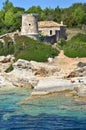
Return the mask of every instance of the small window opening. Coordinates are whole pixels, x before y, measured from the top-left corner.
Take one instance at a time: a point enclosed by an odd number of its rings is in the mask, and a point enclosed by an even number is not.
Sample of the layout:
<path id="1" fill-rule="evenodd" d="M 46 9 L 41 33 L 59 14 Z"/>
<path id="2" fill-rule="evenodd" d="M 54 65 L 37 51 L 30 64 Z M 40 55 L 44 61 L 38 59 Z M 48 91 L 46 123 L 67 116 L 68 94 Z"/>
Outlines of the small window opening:
<path id="1" fill-rule="evenodd" d="M 52 30 L 50 30 L 50 35 L 52 35 Z"/>
<path id="2" fill-rule="evenodd" d="M 31 24 L 28 25 L 31 26 Z"/>

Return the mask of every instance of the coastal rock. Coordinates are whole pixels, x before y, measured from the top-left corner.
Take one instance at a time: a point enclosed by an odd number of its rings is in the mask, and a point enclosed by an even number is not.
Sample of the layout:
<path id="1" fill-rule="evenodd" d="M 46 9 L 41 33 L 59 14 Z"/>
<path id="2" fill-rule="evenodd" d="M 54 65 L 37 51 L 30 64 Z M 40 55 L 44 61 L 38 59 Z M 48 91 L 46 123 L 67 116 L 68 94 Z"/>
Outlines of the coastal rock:
<path id="1" fill-rule="evenodd" d="M 33 86 L 33 87 L 39 82 L 37 81 L 42 77 L 47 77 L 45 76 L 56 75 L 54 74 L 60 71 L 60 68 L 57 66 L 52 65 L 48 65 L 44 63 L 39 63 L 34 61 L 30 61 L 30 62 L 25 60 L 19 59 L 18 61 L 13 64 L 13 69 L 14 67 L 13 71 L 12 71 L 6 75 L 9 75 L 7 76 L 8 80 L 9 80 L 16 86 Z M 39 77 L 39 79 L 38 78 L 36 77 Z"/>
<path id="2" fill-rule="evenodd" d="M 47 76 L 57 75 L 58 74 L 56 73 L 61 71 L 61 68 L 58 66 L 50 64 L 40 63 L 33 61 L 30 62 L 33 67 L 33 69 L 36 75 L 42 76 L 46 77 Z"/>
<path id="3" fill-rule="evenodd" d="M 76 69 L 68 74 L 66 77 L 67 78 L 79 77 L 83 77 L 86 76 L 86 66 L 82 67 Z"/>
<path id="4" fill-rule="evenodd" d="M 76 71 L 72 71 L 74 72 L 70 72 L 66 77 L 67 78 L 79 77 L 80 76 L 78 72 Z"/>
<path id="5" fill-rule="evenodd" d="M 54 77 L 50 77 L 48 78 L 44 78 L 40 80 L 39 81 L 37 85 L 36 87 L 35 85 L 34 91 L 30 94 L 33 95 L 39 95 L 44 94 L 42 95 L 50 93 L 63 91 L 68 90 L 73 90 L 74 87 L 70 80 L 60 79 L 58 79 Z"/>
<path id="6" fill-rule="evenodd" d="M 58 74 L 56 73 L 61 71 L 61 68 L 55 65 L 51 65 L 43 63 L 36 62 L 34 61 L 30 61 L 30 62 L 25 60 L 19 59 L 18 61 L 13 64 L 13 66 L 14 70 L 9 74 L 14 74 L 18 76 L 16 77 L 23 78 L 30 78 L 36 76 L 36 77 L 39 76 L 43 77 L 47 76 L 51 76 L 56 74 Z"/>
<path id="7" fill-rule="evenodd" d="M 0 56 L 0 61 L 1 63 L 5 63 L 13 61 L 15 59 L 13 55 L 9 55 L 5 56 Z"/>
<path id="8" fill-rule="evenodd" d="M 83 68 L 82 67 L 86 66 L 86 63 L 80 62 L 77 64 L 77 67 Z"/>
<path id="9" fill-rule="evenodd" d="M 83 97 L 81 96 L 86 96 L 86 84 L 79 84 L 78 86 L 73 89 L 77 92 L 77 95 Z"/>
<path id="10" fill-rule="evenodd" d="M 30 62 L 25 60 L 19 59 L 18 61 L 13 64 L 13 69 L 14 67 L 13 71 L 12 71 L 9 73 L 5 74 L 6 78 L 11 82 L 12 82 L 13 85 L 19 87 L 24 87 L 33 88 L 35 84 L 36 86 L 37 82 L 35 75 L 35 72 L 33 71 L 33 67 Z"/>
<path id="11" fill-rule="evenodd" d="M 33 67 L 29 61 L 21 59 L 17 60 L 13 65 L 14 69 L 23 69 L 26 70 L 24 69 L 28 70 L 32 70 L 33 68 Z"/>
<path id="12" fill-rule="evenodd" d="M 14 70 L 8 74 L 12 75 L 11 74 L 16 76 L 17 78 L 24 79 L 22 78 L 26 79 L 24 78 L 28 79 L 35 76 L 35 73 L 33 71 L 33 67 L 30 62 L 25 60 L 19 59 L 18 61 L 13 64 L 13 66 Z"/>
<path id="13" fill-rule="evenodd" d="M 71 83 L 72 81 L 74 88 L 75 93 L 76 92 L 78 96 L 86 96 L 86 76 L 82 77 L 76 77 L 71 79 Z"/>
<path id="14" fill-rule="evenodd" d="M 4 63 L 2 62 L 6 61 L 6 57 L 4 56 L 0 56 L 0 62 Z"/>
<path id="15" fill-rule="evenodd" d="M 0 88 L 3 88 L 1 89 L 6 88 L 8 88 L 6 89 L 14 87 L 12 83 L 5 79 L 6 78 L 1 75 L 0 76 Z"/>

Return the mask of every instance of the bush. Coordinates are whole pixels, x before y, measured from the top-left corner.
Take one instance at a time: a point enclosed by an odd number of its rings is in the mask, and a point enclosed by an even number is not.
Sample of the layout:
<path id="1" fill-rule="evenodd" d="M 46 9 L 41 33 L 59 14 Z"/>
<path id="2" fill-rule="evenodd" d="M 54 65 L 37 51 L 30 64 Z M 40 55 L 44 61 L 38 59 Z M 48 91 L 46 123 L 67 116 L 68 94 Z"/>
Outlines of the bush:
<path id="1" fill-rule="evenodd" d="M 42 61 L 42 62 L 47 61 L 48 56 L 49 57 L 53 57 L 57 55 L 58 55 L 58 51 L 54 48 L 51 47 L 53 46 L 45 44 L 36 40 L 34 40 L 25 36 L 15 36 L 15 43 L 16 41 L 15 48 L 15 55 L 16 59 L 22 58 L 21 59 L 29 60 Z"/>
<path id="2" fill-rule="evenodd" d="M 72 38 L 70 39 L 72 40 L 67 41 L 67 44 L 63 46 L 64 54 L 69 57 L 86 57 L 86 34 L 79 34 L 81 33 L 78 34 Z"/>
<path id="3" fill-rule="evenodd" d="M 5 71 L 7 73 L 11 72 L 13 69 L 12 63 Z"/>
<path id="4" fill-rule="evenodd" d="M 5 43 L 0 42 L 0 55 L 5 55 L 5 56 L 9 54 L 14 54 L 14 45 L 12 39 L 8 37 L 4 37 L 4 39 Z"/>
<path id="5" fill-rule="evenodd" d="M 77 40 L 76 41 L 86 42 L 86 34 L 84 34 L 78 33 L 77 35 L 71 38 L 71 41 L 75 40 L 73 41 Z"/>
<path id="6" fill-rule="evenodd" d="M 8 37 L 5 37 L 4 40 L 5 40 L 5 44 L 4 44 L 0 42 L 0 55 L 5 55 L 5 56 L 9 54 L 14 54 L 14 55 L 16 59 L 16 60 L 20 58 L 21 59 L 29 60 L 42 61 L 42 62 L 47 61 L 48 57 L 53 57 L 57 55 L 58 55 L 58 51 L 50 45 L 45 44 L 36 40 L 34 40 L 28 37 L 24 36 L 17 36 L 16 34 L 15 39 L 15 43 L 17 44 L 13 44 L 12 41 L 13 40 Z"/>
<path id="7" fill-rule="evenodd" d="M 62 48 L 62 46 L 66 45 L 66 43 L 67 43 L 65 39 L 61 39 L 59 44 Z"/>

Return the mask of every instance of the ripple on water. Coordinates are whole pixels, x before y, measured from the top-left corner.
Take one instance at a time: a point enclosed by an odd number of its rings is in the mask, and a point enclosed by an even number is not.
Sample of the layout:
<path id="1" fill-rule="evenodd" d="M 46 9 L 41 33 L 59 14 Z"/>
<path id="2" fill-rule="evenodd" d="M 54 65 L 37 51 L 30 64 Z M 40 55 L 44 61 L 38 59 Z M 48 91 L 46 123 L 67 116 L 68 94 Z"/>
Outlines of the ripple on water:
<path id="1" fill-rule="evenodd" d="M 8 129 L 26 130 L 30 129 L 31 130 L 46 130 L 69 129 L 78 129 L 83 129 L 84 130 L 86 127 L 86 104 L 78 103 L 75 102 L 72 97 L 67 97 L 63 95 L 61 95 L 53 97 L 39 98 L 35 100 L 31 100 L 29 101 L 25 104 L 20 105 L 19 102 L 24 99 L 29 95 L 30 91 L 25 89 L 20 89 L 16 88 L 18 89 L 13 89 L 9 91 L 0 91 L 0 130 L 10 130 Z"/>
<path id="2" fill-rule="evenodd" d="M 74 117 L 60 116 L 52 114 L 48 114 L 42 113 L 44 114 L 40 114 L 36 116 L 26 115 L 16 115 L 12 116 L 7 120 L 4 122 L 5 121 L 1 121 L 0 126 L 0 128 L 5 128 L 14 130 L 12 129 L 20 129 L 27 130 L 25 129 L 41 130 L 43 129 L 46 130 L 44 129 L 49 130 L 47 129 L 51 130 L 64 129 L 70 129 L 74 130 L 72 129 L 76 130 L 75 129 L 79 130 L 77 129 L 84 130 L 86 127 L 86 121 L 82 119 L 72 118 Z"/>

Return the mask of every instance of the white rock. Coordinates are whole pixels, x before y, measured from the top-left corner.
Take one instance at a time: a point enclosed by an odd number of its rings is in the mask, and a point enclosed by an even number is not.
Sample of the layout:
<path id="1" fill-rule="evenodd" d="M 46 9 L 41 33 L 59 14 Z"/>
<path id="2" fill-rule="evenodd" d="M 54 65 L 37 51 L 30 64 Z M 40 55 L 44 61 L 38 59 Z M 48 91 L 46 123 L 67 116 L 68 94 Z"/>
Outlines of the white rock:
<path id="1" fill-rule="evenodd" d="M 49 63 L 53 63 L 54 61 L 54 59 L 50 57 L 49 56 L 48 61 Z"/>
<path id="2" fill-rule="evenodd" d="M 4 77 L 0 75 L 0 88 L 8 88 L 6 89 L 14 87 L 11 82 L 10 82 L 4 78 Z"/>
<path id="3" fill-rule="evenodd" d="M 36 87 L 35 85 L 35 88 L 33 92 L 30 94 L 35 95 L 40 94 L 40 95 L 44 93 L 45 94 L 52 92 L 58 92 L 56 91 L 60 92 L 59 91 L 69 90 L 73 90 L 74 86 L 73 85 L 70 81 L 70 80 L 61 79 L 57 79 L 54 77 L 48 77 L 50 78 L 46 78 L 39 80 L 39 81 L 37 85 Z"/>
<path id="4" fill-rule="evenodd" d="M 3 62 L 4 61 L 6 57 L 4 56 L 0 56 L 0 62 Z"/>

